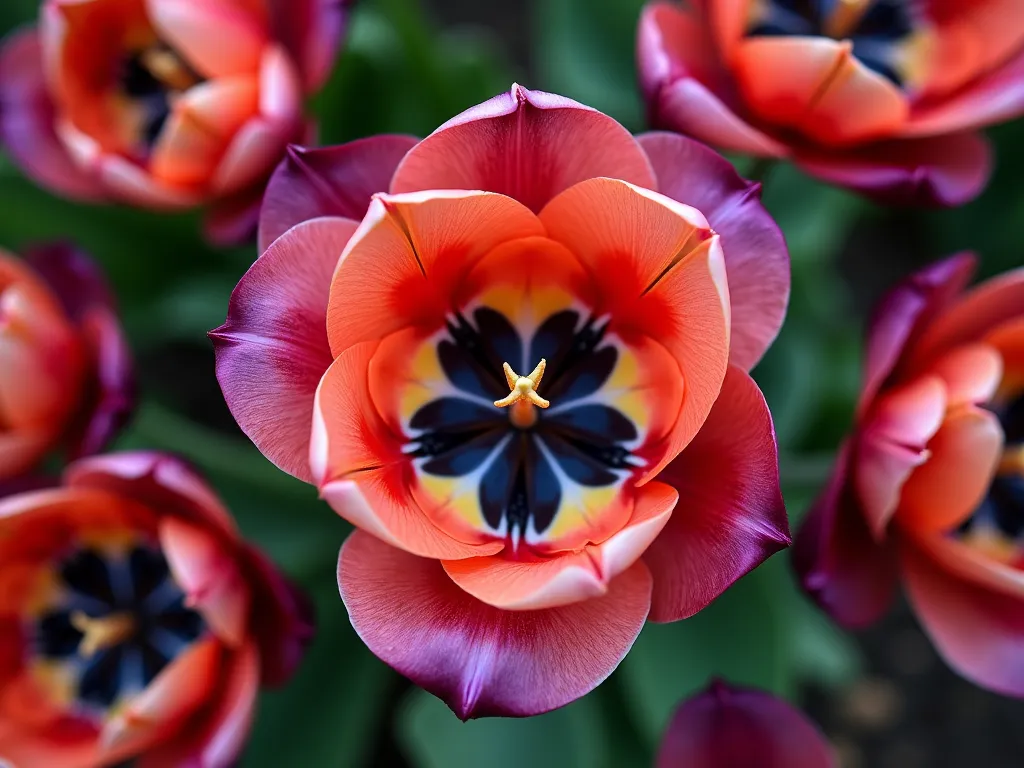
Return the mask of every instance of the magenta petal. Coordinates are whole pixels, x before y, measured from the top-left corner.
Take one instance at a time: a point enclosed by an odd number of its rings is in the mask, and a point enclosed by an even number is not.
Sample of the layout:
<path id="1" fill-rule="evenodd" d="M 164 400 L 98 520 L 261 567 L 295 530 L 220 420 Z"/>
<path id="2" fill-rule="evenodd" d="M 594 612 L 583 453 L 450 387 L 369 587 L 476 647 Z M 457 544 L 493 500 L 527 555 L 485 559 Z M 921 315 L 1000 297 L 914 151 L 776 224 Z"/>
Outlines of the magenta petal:
<path id="1" fill-rule="evenodd" d="M 289 680 L 301 661 L 315 633 L 315 613 L 313 604 L 304 591 L 277 570 L 276 566 L 261 551 L 246 545 L 242 550 L 246 581 L 254 590 L 253 604 L 258 608 L 253 612 L 251 632 L 255 637 L 259 652 L 262 685 L 281 686 Z"/>
<path id="2" fill-rule="evenodd" d="M 706 691 L 682 703 L 671 720 L 659 751 L 655 768 L 828 768 L 839 765 L 826 739 L 804 714 L 779 698 L 759 690 L 732 687 L 716 680 Z"/>
<path id="3" fill-rule="evenodd" d="M 61 195 L 84 200 L 100 200 L 105 196 L 98 181 L 81 170 L 73 161 L 55 132 L 55 109 L 50 100 L 44 78 L 41 47 L 37 31 L 33 28 L 14 32 L 0 43 L 0 138 L 13 160 L 35 181 Z"/>
<path id="4" fill-rule="evenodd" d="M 881 543 L 876 542 L 854 500 L 852 490 L 847 487 L 849 448 L 845 446 L 840 453 L 830 482 L 811 509 L 797 534 L 792 554 L 792 561 L 803 588 L 814 601 L 837 622 L 848 628 L 859 628 L 873 623 L 887 610 L 892 600 L 897 582 L 897 565 L 895 553 L 891 540 Z"/>
<path id="5" fill-rule="evenodd" d="M 654 190 L 656 183 L 649 161 L 629 132 L 610 117 L 566 98 L 514 85 L 511 91 L 495 97 L 448 121 L 410 151 L 397 170 L 391 185 L 391 193 L 413 192 L 428 189 L 458 189 L 490 191 L 510 196 L 537 212 L 558 193 L 579 182 L 594 177 L 612 177 Z"/>
<path id="6" fill-rule="evenodd" d="M 790 292 L 790 262 L 785 240 L 779 228 L 760 202 L 760 185 L 743 180 L 725 158 L 698 142 L 676 134 L 658 132 L 641 135 L 637 139 L 650 159 L 658 179 L 659 192 L 700 210 L 721 237 L 727 271 L 732 312 L 730 362 L 749 371 L 760 359 L 777 335 L 784 319 Z"/>
<path id="7" fill-rule="evenodd" d="M 228 247 L 243 244 L 250 240 L 256 235 L 261 215 L 264 188 L 258 185 L 230 197 L 216 202 L 207 210 L 203 222 L 203 234 L 208 243 L 219 247 Z"/>
<path id="8" fill-rule="evenodd" d="M 911 340 L 929 320 L 948 305 L 967 285 L 975 268 L 976 260 L 971 254 L 963 253 L 948 258 L 918 271 L 889 291 L 873 312 L 867 331 L 864 380 L 860 401 L 862 411 L 870 405 L 885 381 L 894 371 L 901 356 Z"/>
<path id="9" fill-rule="evenodd" d="M 114 310 L 115 304 L 113 294 L 101 270 L 94 260 L 79 249 L 67 242 L 57 241 L 30 245 L 21 251 L 36 273 L 40 274 L 60 300 L 66 312 L 73 321 L 80 322 L 87 311 L 99 305 Z"/>
<path id="10" fill-rule="evenodd" d="M 463 720 L 483 716 L 530 716 L 558 708 L 586 694 L 604 680 L 622 660 L 642 628 L 650 604 L 651 576 L 640 561 L 611 581 L 607 595 L 562 607 L 523 611 L 506 611 L 484 604 L 455 586 L 437 560 L 420 558 L 390 546 L 359 529 L 349 536 L 341 550 L 338 574 L 340 591 L 356 632 L 378 657 L 442 700 Z"/>
<path id="11" fill-rule="evenodd" d="M 992 171 L 992 154 L 989 142 L 980 134 L 960 133 L 934 137 L 883 142 L 862 149 L 839 154 L 801 154 L 795 158 L 796 164 L 809 174 L 830 183 L 856 190 L 884 204 L 956 207 L 965 204 L 981 193 L 988 181 Z"/>
<path id="12" fill-rule="evenodd" d="M 789 528 L 779 482 L 778 456 L 773 425 L 765 400 L 751 377 L 735 366 L 730 366 L 719 396 L 700 432 L 681 454 L 657 477 L 678 490 L 680 501 L 664 529 L 643 555 L 654 579 L 650 620 L 662 622 L 687 618 L 704 608 L 738 579 L 790 543 Z"/>
<path id="13" fill-rule="evenodd" d="M 310 483 L 309 444 L 316 387 L 333 360 L 327 338 L 326 315 L 331 279 L 341 253 L 358 224 L 343 218 L 324 217 L 300 223 L 274 242 L 241 279 L 231 296 L 226 323 L 210 334 L 216 353 L 216 373 L 227 403 L 240 427 L 270 460 L 285 471 Z"/>
<path id="14" fill-rule="evenodd" d="M 358 222 L 364 217 L 373 194 L 387 191 L 396 168 L 404 156 L 418 142 L 414 137 L 395 135 L 380 135 L 326 148 L 306 148 L 293 145 L 288 148 L 285 159 L 278 165 L 267 186 L 259 223 L 259 250 L 264 252 L 274 240 L 293 226 L 307 220 L 324 216 L 344 217 Z"/>
<path id="15" fill-rule="evenodd" d="M 311 92 L 319 88 L 327 78 L 335 61 L 346 30 L 352 0 L 269 0 L 272 30 L 298 64 L 306 91 Z"/>
<path id="16" fill-rule="evenodd" d="M 68 466 L 63 477 L 67 487 L 97 488 L 124 497 L 135 499 L 160 514 L 173 515 L 219 531 L 227 541 L 235 541 L 238 535 L 234 520 L 218 498 L 195 470 L 181 458 L 163 453 L 144 451 L 105 454 L 78 460 Z"/>

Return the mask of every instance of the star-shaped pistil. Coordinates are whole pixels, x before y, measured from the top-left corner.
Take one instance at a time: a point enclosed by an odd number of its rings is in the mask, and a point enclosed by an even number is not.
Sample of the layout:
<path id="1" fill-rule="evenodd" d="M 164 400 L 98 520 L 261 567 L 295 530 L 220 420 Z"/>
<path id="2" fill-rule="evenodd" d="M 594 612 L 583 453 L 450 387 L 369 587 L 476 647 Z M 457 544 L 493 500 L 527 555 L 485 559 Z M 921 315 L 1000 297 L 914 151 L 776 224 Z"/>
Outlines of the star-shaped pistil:
<path id="1" fill-rule="evenodd" d="M 503 399 L 494 401 L 495 406 L 501 408 L 508 407 L 520 401 L 525 401 L 542 408 L 550 407 L 550 402 L 542 397 L 536 392 L 536 388 L 541 382 L 546 366 L 546 360 L 541 359 L 535 369 L 527 376 L 519 376 L 506 361 L 503 366 L 505 376 L 511 391 L 509 395 Z"/>

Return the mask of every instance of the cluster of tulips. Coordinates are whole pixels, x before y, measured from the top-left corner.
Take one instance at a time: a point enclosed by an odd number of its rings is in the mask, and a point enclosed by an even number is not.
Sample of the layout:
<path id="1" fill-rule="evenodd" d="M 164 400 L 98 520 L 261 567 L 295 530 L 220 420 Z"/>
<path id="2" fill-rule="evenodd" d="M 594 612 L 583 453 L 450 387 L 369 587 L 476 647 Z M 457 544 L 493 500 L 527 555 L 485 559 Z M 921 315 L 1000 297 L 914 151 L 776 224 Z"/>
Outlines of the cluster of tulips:
<path id="1" fill-rule="evenodd" d="M 789 299 L 790 267 L 785 240 L 750 183 L 711 147 L 792 162 L 811 175 L 891 204 L 961 205 L 982 192 L 993 164 L 981 127 L 1024 114 L 1024 9 L 1017 0 L 810 0 L 699 0 L 651 3 L 638 20 L 637 57 L 653 131 L 633 136 L 612 118 L 569 99 L 517 86 L 453 118 L 424 139 L 378 135 L 335 147 L 306 146 L 316 133 L 302 102 L 330 73 L 351 9 L 341 0 L 43 0 L 37 26 L 12 34 L 0 50 L 0 137 L 9 156 L 35 182 L 64 197 L 168 210 L 205 207 L 204 233 L 215 243 L 257 242 L 259 256 L 239 281 L 213 340 L 219 386 L 239 427 L 279 469 L 317 487 L 322 501 L 356 528 L 339 547 L 339 602 L 363 642 L 383 661 L 445 702 L 459 718 L 536 715 L 563 706 L 596 688 L 622 661 L 646 621 L 675 622 L 697 614 L 742 576 L 791 544 L 771 414 L 750 373 L 780 331 Z M 286 684 L 316 629 L 306 597 L 239 533 L 230 513 L 185 459 L 155 452 L 103 453 L 133 409 L 133 366 L 111 293 L 91 259 L 69 243 L 48 243 L 0 260 L 0 762 L 19 768 L 95 768 L 133 760 L 141 768 L 228 768 L 243 749 L 260 687 Z M 806 593 L 842 626 L 861 627 L 880 618 L 899 584 L 947 664 L 980 687 L 1024 697 L 1024 268 L 969 288 L 976 258 L 961 253 L 910 276 L 882 299 L 867 330 L 861 401 L 829 482 L 796 537 L 792 560 Z M 718 682 L 680 707 L 659 753 L 658 767 L 835 766 L 826 741 L 797 711 L 767 694 Z M 66 462 L 59 481 L 40 469 Z"/>

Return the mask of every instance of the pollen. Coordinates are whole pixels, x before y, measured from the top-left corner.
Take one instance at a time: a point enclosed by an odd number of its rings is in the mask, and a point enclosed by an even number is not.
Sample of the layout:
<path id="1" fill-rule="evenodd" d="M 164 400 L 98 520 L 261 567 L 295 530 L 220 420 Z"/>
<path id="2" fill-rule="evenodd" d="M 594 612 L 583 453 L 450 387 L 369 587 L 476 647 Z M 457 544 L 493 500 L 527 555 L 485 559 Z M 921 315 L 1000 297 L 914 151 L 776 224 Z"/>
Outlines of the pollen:
<path id="1" fill-rule="evenodd" d="M 91 617 L 82 611 L 74 611 L 71 615 L 70 620 L 73 627 L 83 634 L 78 647 L 78 654 L 87 660 L 103 649 L 121 644 L 136 632 L 136 619 L 130 612 L 121 612 L 98 618 Z"/>
<path id="2" fill-rule="evenodd" d="M 529 375 L 521 376 L 514 371 L 508 362 L 503 363 L 503 369 L 506 379 L 511 391 L 508 396 L 500 400 L 494 401 L 494 405 L 500 408 L 511 407 L 510 418 L 514 426 L 521 428 L 530 428 L 536 421 L 537 415 L 533 407 L 546 408 L 550 407 L 550 402 L 539 395 L 536 390 L 540 384 L 546 368 L 546 360 L 541 359 L 537 366 Z"/>

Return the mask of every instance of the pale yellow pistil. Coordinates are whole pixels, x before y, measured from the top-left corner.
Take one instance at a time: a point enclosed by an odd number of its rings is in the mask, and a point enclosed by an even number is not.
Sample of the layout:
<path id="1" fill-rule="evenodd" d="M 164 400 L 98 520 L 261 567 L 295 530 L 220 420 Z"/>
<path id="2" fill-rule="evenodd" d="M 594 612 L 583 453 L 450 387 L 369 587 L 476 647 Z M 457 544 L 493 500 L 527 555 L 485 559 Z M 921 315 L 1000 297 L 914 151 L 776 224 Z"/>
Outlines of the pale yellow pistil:
<path id="1" fill-rule="evenodd" d="M 1024 475 L 1024 445 L 1016 445 L 1005 449 L 1002 456 L 998 472 L 1001 475 Z"/>
<path id="2" fill-rule="evenodd" d="M 125 612 L 117 613 L 99 618 L 93 618 L 81 611 L 73 611 L 70 617 L 70 621 L 73 627 L 84 635 L 78 645 L 78 654 L 87 659 L 106 648 L 118 645 L 132 636 L 136 630 L 136 619 L 131 613 Z"/>
<path id="3" fill-rule="evenodd" d="M 874 0 L 839 0 L 830 16 L 825 21 L 824 30 L 827 35 L 835 39 L 841 39 L 845 38 L 854 31 Z"/>
<path id="4" fill-rule="evenodd" d="M 539 395 L 536 390 L 542 379 L 546 366 L 546 361 L 542 358 L 533 372 L 526 376 L 519 376 L 506 361 L 503 366 L 506 379 L 511 391 L 509 395 L 503 399 L 495 401 L 494 405 L 500 408 L 511 407 L 510 420 L 513 425 L 519 428 L 526 429 L 536 424 L 537 416 L 535 407 L 546 408 L 550 407 L 550 402 Z"/>

